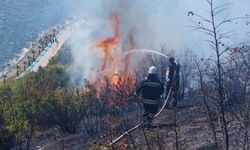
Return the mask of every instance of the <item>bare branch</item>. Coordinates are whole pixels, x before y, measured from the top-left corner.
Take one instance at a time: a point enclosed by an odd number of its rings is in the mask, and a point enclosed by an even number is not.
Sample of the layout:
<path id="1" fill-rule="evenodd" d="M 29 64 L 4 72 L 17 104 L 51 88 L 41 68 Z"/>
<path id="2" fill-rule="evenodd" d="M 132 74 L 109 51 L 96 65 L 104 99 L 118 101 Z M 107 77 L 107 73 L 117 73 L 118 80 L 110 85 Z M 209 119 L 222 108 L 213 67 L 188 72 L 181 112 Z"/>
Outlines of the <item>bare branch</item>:
<path id="1" fill-rule="evenodd" d="M 221 5 L 220 5 L 214 8 L 213 7 L 213 11 L 217 11 L 216 10 L 230 5 L 233 3 L 226 3 Z"/>
<path id="2" fill-rule="evenodd" d="M 225 7 L 227 8 L 223 8 L 215 12 L 214 10 L 214 16 L 215 16 L 225 11 L 230 9 L 230 7 Z"/>
<path id="3" fill-rule="evenodd" d="M 229 22 L 233 22 L 232 21 L 231 19 L 227 19 L 222 21 L 215 27 L 217 29 L 218 28 L 222 25 Z"/>
<path id="4" fill-rule="evenodd" d="M 225 39 L 229 39 L 235 35 L 237 34 L 234 32 L 236 30 L 232 30 L 224 33 L 220 33 L 218 36 L 218 40 Z"/>
<path id="5" fill-rule="evenodd" d="M 193 28 L 192 32 L 193 31 L 197 31 L 197 30 L 202 32 L 208 35 L 213 37 L 214 35 L 212 30 L 211 30 L 207 27 L 206 27 L 200 22 L 197 23 L 197 22 L 191 20 L 191 22 L 195 25 L 191 26 L 187 26 L 185 27 Z"/>
<path id="6" fill-rule="evenodd" d="M 226 23 L 233 22 L 231 21 L 238 20 L 245 20 L 250 18 L 248 17 L 233 17 L 235 18 L 226 19 L 226 18 L 216 26 L 216 29 L 220 27 L 222 25 Z"/>
<path id="7" fill-rule="evenodd" d="M 221 53 L 220 51 L 219 56 L 223 55 L 224 53 L 228 51 L 227 47 L 226 49 L 224 49 Z"/>
<path id="8" fill-rule="evenodd" d="M 211 5 L 212 5 L 212 0 L 207 0 L 208 4 Z"/>
<path id="9" fill-rule="evenodd" d="M 198 17 L 198 18 L 202 20 L 200 21 L 204 21 L 210 23 L 211 23 L 211 20 L 207 19 L 207 18 L 202 16 L 198 14 L 194 14 L 194 16 Z"/>
<path id="10" fill-rule="evenodd" d="M 215 46 L 217 44 L 212 40 L 206 40 L 206 41 Z"/>

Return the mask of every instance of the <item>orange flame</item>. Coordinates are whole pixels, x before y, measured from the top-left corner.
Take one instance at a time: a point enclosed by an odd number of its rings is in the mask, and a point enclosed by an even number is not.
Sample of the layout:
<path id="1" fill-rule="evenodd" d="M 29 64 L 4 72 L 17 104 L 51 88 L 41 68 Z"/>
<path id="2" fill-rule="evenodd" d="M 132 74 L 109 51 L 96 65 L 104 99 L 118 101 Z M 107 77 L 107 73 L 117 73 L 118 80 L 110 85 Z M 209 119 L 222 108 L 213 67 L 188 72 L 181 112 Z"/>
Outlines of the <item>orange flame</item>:
<path id="1" fill-rule="evenodd" d="M 112 62 L 117 54 L 116 53 L 116 47 L 119 42 L 120 38 L 119 27 L 120 29 L 120 16 L 117 14 L 112 17 L 112 28 L 114 32 L 114 36 L 112 37 L 106 38 L 99 41 L 93 46 L 102 50 L 103 58 L 103 63 L 100 67 L 98 71 L 102 71 L 110 65 L 111 65 Z"/>
<path id="2" fill-rule="evenodd" d="M 130 66 L 133 56 L 132 54 L 128 55 L 123 59 L 118 61 L 114 61 L 122 55 L 122 53 L 118 46 L 120 41 L 120 15 L 118 14 L 114 14 L 111 18 L 112 20 L 111 25 L 112 23 L 112 27 L 114 34 L 112 37 L 105 38 L 100 40 L 96 42 L 93 47 L 96 48 L 100 49 L 102 53 L 103 61 L 101 65 L 98 68 L 97 72 L 102 73 L 101 76 L 94 76 L 92 79 L 91 83 L 95 86 L 96 92 L 96 96 L 99 97 L 101 96 L 101 92 L 107 90 L 108 87 L 109 89 L 108 96 L 106 93 L 105 97 L 110 96 L 110 97 L 114 97 L 115 93 L 119 92 L 123 92 L 123 97 L 129 96 L 134 89 L 136 81 L 135 80 L 135 73 L 130 69 L 131 67 Z M 109 104 L 114 105 L 121 105 L 122 101 L 120 100 L 119 101 L 119 103 L 115 103 L 114 101 L 110 101 Z M 123 99 L 121 97 L 118 99 Z M 130 41 L 131 43 L 131 39 L 129 39 Z"/>

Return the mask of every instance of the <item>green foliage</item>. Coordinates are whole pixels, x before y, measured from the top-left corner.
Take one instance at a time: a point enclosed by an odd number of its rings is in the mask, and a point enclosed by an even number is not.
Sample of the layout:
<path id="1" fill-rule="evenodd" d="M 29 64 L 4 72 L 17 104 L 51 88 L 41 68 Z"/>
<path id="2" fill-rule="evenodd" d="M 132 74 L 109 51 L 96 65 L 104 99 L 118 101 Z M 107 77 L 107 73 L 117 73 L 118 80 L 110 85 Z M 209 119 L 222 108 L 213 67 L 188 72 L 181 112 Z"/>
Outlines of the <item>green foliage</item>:
<path id="1" fill-rule="evenodd" d="M 101 143 L 97 142 L 93 142 L 88 149 L 89 150 L 109 150 L 109 148 L 105 146 Z"/>
<path id="2" fill-rule="evenodd" d="M 0 83 L 0 149 L 9 149 L 10 147 L 17 146 L 24 142 L 29 137 L 34 133 L 34 129 L 45 130 L 56 126 L 64 132 L 72 133 L 76 132 L 81 120 L 80 117 L 80 105 L 79 105 L 73 90 L 68 76 L 62 65 L 56 64 L 44 68 L 40 68 L 37 73 L 31 73 L 18 81 L 8 80 L 4 83 Z"/>
<path id="3" fill-rule="evenodd" d="M 81 124 L 89 135 L 94 135 L 102 130 L 109 131 L 111 125 L 122 127 L 121 118 L 118 122 L 117 119 L 111 119 L 115 116 L 116 118 L 125 110 L 120 107 L 115 107 L 110 110 L 109 102 L 110 90 L 107 89 L 102 92 L 102 101 L 96 96 L 97 90 L 94 86 L 90 86 L 87 91 L 77 90 L 75 88 L 71 83 L 68 75 L 65 70 L 63 65 L 56 63 L 58 60 L 50 61 L 50 65 L 45 68 L 39 68 L 37 73 L 32 72 L 18 80 L 10 79 L 6 80 L 6 82 L 0 84 L 0 145 L 4 145 L 0 149 L 19 149 L 19 147 L 29 147 L 30 141 L 34 136 L 46 134 L 48 130 L 54 129 L 58 129 L 62 132 L 73 133 L 80 131 L 80 126 Z M 124 94 L 124 90 L 119 90 L 116 95 L 120 95 L 120 97 L 112 95 L 112 100 L 116 100 L 118 102 L 123 102 L 121 98 Z"/>
<path id="4" fill-rule="evenodd" d="M 60 127 L 61 130 L 65 132 L 71 133 L 75 133 L 77 128 L 78 128 L 81 120 L 80 115 L 80 106 L 77 101 L 75 97 L 72 93 L 74 93 L 74 92 L 67 89 L 56 89 L 53 96 L 52 97 L 53 100 L 51 101 L 52 103 L 50 105 L 52 109 L 48 112 L 48 111 L 46 112 L 52 116 L 53 116 L 53 119 L 51 118 L 54 123 L 55 124 Z"/>
<path id="5" fill-rule="evenodd" d="M 17 93 L 15 93 L 10 85 L 1 85 L 0 88 L 0 95 L 1 95 L 0 99 L 1 103 L 0 105 L 1 117 L 1 124 L 0 129 L 2 133 L 0 137 L 0 143 L 3 143 L 3 148 L 7 148 L 11 146 L 14 142 L 15 144 L 25 139 L 25 134 L 28 129 L 28 121 L 26 117 L 26 115 L 31 109 L 27 108 L 29 107 L 29 103 L 25 103 L 25 101 L 20 101 L 19 99 L 15 99 Z"/>

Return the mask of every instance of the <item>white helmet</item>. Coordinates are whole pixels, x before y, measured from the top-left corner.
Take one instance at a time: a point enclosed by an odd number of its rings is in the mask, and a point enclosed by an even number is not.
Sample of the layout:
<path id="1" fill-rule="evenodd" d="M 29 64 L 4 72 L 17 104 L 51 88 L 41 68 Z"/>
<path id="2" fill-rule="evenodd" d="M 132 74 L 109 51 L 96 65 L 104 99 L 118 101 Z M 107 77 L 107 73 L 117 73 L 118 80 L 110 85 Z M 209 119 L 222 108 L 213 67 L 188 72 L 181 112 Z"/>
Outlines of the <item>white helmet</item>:
<path id="1" fill-rule="evenodd" d="M 148 71 L 149 74 L 157 74 L 157 68 L 155 66 L 151 66 Z"/>

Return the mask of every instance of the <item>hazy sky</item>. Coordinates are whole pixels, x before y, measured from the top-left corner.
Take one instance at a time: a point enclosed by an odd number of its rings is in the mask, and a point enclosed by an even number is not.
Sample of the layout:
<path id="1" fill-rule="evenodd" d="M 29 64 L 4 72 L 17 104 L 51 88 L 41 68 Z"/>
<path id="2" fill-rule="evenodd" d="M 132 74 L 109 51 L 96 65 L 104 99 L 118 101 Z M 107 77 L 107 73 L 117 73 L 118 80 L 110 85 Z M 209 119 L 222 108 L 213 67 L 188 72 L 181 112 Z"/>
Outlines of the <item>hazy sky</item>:
<path id="1" fill-rule="evenodd" d="M 111 12 L 120 12 L 122 15 L 122 27 L 125 35 L 131 28 L 135 28 L 140 46 L 148 47 L 149 42 L 151 46 L 156 46 L 160 44 L 164 44 L 171 49 L 182 49 L 186 47 L 196 49 L 204 49 L 206 43 L 201 39 L 203 36 L 197 32 L 192 32 L 192 29 L 186 26 L 192 25 L 191 21 L 193 18 L 187 16 L 188 11 L 192 11 L 208 17 L 208 11 L 209 7 L 206 0 L 77 0 L 77 13 L 101 19 L 105 19 Z M 218 17 L 217 20 L 223 19 L 227 15 L 234 17 L 243 16 L 246 14 L 250 14 L 250 0 L 214 0 L 215 6 L 223 4 L 229 3 L 230 10 Z M 247 38 L 245 32 L 250 28 L 243 23 L 238 23 L 237 26 L 235 22 L 224 27 L 223 30 L 235 30 L 235 38 L 229 42 L 243 41 Z"/>
<path id="2" fill-rule="evenodd" d="M 209 6 L 205 0 L 76 0 L 75 6 L 76 8 L 71 11 L 77 15 L 85 18 L 86 22 L 82 25 L 78 27 L 72 35 L 69 43 L 74 61 L 72 63 L 69 69 L 73 76 L 77 78 L 87 78 L 100 62 L 95 51 L 90 50 L 90 48 L 96 41 L 105 37 L 109 37 L 113 35 L 108 19 L 112 13 L 119 13 L 121 16 L 121 46 L 125 43 L 128 37 L 132 35 L 137 49 L 160 49 L 160 45 L 164 44 L 167 50 L 174 50 L 178 52 L 182 52 L 186 49 L 192 49 L 197 55 L 209 54 L 211 51 L 206 40 L 208 37 L 198 32 L 194 32 L 192 28 L 186 27 L 191 25 L 194 18 L 187 15 L 189 11 L 208 17 L 209 15 L 208 10 Z M 243 16 L 249 12 L 250 12 L 250 0 L 216 0 L 215 6 L 230 2 L 231 9 L 217 18 L 216 21 L 223 19 L 228 14 L 232 17 Z M 226 44 L 233 44 L 247 40 L 246 31 L 250 30 L 248 26 L 244 23 L 240 23 L 232 22 L 232 23 L 222 28 L 225 32 L 234 29 L 236 34 L 232 40 L 222 41 Z M 83 65 L 82 60 L 86 60 Z M 126 48 L 121 50 L 126 51 Z"/>

